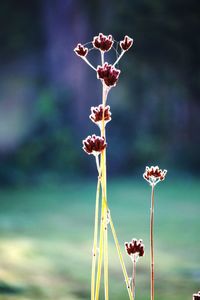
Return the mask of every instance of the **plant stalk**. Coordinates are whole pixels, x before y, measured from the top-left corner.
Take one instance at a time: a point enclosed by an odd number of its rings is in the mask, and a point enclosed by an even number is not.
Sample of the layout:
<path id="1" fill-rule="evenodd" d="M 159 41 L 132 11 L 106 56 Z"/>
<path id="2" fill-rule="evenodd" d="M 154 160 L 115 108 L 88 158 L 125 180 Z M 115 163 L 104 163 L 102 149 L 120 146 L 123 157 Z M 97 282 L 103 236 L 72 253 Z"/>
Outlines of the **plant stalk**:
<path id="1" fill-rule="evenodd" d="M 154 300 L 154 185 L 152 185 L 151 200 L 150 218 L 150 256 L 151 260 L 150 264 L 151 274 L 151 300 Z"/>
<path id="2" fill-rule="evenodd" d="M 96 197 L 95 212 L 95 216 L 94 233 L 93 249 L 92 258 L 92 264 L 91 281 L 91 300 L 94 300 L 95 294 L 95 282 L 96 264 L 97 251 L 98 233 L 98 224 L 99 206 L 100 186 L 100 173 L 99 175 L 97 184 Z"/>

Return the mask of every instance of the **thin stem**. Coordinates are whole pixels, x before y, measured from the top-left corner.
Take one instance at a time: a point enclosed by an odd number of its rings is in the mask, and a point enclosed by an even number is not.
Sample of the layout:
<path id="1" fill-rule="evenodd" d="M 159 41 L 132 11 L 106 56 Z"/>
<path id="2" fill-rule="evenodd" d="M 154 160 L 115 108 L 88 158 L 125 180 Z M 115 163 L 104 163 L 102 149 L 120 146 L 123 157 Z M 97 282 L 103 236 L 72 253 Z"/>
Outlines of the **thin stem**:
<path id="1" fill-rule="evenodd" d="M 108 243 L 107 226 L 107 210 L 105 206 L 104 219 L 104 284 L 105 290 L 104 288 L 105 296 L 105 300 L 108 300 L 109 298 L 108 281 Z"/>
<path id="2" fill-rule="evenodd" d="M 97 71 L 95 67 L 90 63 L 86 57 L 80 57 L 95 71 L 96 72 Z"/>
<path id="3" fill-rule="evenodd" d="M 151 201 L 150 218 L 150 254 L 151 260 L 150 264 L 151 272 L 151 300 L 154 300 L 154 185 L 152 184 Z"/>
<path id="4" fill-rule="evenodd" d="M 109 299 L 108 278 L 108 246 L 107 225 L 107 180 L 106 159 L 106 150 L 105 148 L 101 155 L 101 161 L 102 181 L 102 201 L 103 201 L 105 205 L 103 213 L 104 217 L 104 288 L 105 300 Z M 101 132 L 101 136 L 105 138 L 105 142 L 106 140 L 105 117 L 104 114 L 105 109 L 105 105 L 107 98 L 108 92 L 107 94 L 107 89 L 104 83 L 103 82 L 102 89 L 102 96 L 103 114 Z M 105 52 L 101 51 L 101 56 L 102 66 L 104 63 L 104 53 Z"/>
<path id="5" fill-rule="evenodd" d="M 103 213 L 104 209 L 104 203 L 102 200 L 101 217 L 100 235 L 99 244 L 99 252 L 98 263 L 97 272 L 96 283 L 95 300 L 98 300 L 99 298 L 100 285 L 101 277 L 102 257 L 103 259 L 103 247 L 104 231 L 103 233 L 104 219 Z"/>
<path id="6" fill-rule="evenodd" d="M 104 64 L 104 53 L 105 52 L 101 51 L 101 59 L 102 67 Z"/>
<path id="7" fill-rule="evenodd" d="M 132 280 L 132 290 L 133 298 L 135 298 L 136 283 L 136 257 L 134 253 L 133 263 L 133 267 Z"/>
<path id="8" fill-rule="evenodd" d="M 126 285 L 129 296 L 129 298 L 130 300 L 134 300 L 133 294 L 132 294 L 130 286 L 129 279 L 126 269 L 122 254 L 120 248 L 116 233 L 112 220 L 111 215 L 110 217 L 110 225 L 114 240 L 118 254 L 119 258 L 123 273 L 125 280 Z"/>
<path id="9" fill-rule="evenodd" d="M 121 53 L 113 65 L 114 68 L 115 66 L 120 60 L 124 54 L 125 52 L 123 49 Z"/>
<path id="10" fill-rule="evenodd" d="M 97 170 L 100 178 L 101 173 L 100 175 L 100 169 L 99 160 L 99 156 L 97 155 L 95 155 L 95 159 L 97 168 Z"/>
<path id="11" fill-rule="evenodd" d="M 98 222 L 99 208 L 99 204 L 100 186 L 100 177 L 98 177 L 97 187 L 96 194 L 96 198 L 95 213 L 95 217 L 94 234 L 93 249 L 92 264 L 91 281 L 91 300 L 94 300 L 95 294 L 95 279 L 96 263 L 97 249 L 98 231 Z"/>

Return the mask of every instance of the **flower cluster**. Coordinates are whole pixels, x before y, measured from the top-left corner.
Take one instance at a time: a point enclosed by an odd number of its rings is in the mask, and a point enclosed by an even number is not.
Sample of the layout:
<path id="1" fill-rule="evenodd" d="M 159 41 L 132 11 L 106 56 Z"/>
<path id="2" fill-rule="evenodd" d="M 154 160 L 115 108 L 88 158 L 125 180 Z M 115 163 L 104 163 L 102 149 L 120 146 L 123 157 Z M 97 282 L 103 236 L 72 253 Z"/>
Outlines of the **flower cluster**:
<path id="1" fill-rule="evenodd" d="M 111 122 L 111 116 L 110 107 L 108 104 L 104 109 L 102 104 L 96 107 L 91 107 L 91 113 L 89 117 L 91 120 L 93 122 L 99 126 L 100 128 L 102 123 L 103 119 L 104 119 L 105 126 L 110 120 Z"/>
<path id="2" fill-rule="evenodd" d="M 103 84 L 110 88 L 115 86 L 118 80 L 120 74 L 120 70 L 116 69 L 115 66 L 119 61 L 125 52 L 129 50 L 133 44 L 133 39 L 126 35 L 122 41 L 118 42 L 117 42 L 113 39 L 112 35 L 105 35 L 101 33 L 99 33 L 99 35 L 94 37 L 92 43 L 91 41 L 92 47 L 90 50 L 95 49 L 99 49 L 103 56 L 105 54 L 104 53 L 109 51 L 114 47 L 114 43 L 118 43 L 116 44 L 120 46 L 121 52 L 118 57 L 114 64 L 110 64 L 107 62 L 104 63 L 104 58 L 102 61 L 102 65 L 100 66 L 94 67 L 89 61 L 86 56 L 88 55 L 89 49 L 83 45 L 79 43 L 74 50 L 74 52 L 86 62 L 91 68 L 95 70 L 97 74 L 97 78 L 101 80 Z"/>
<path id="3" fill-rule="evenodd" d="M 138 255 L 140 257 L 144 256 L 144 245 L 142 240 L 133 239 L 130 243 L 125 242 L 125 248 L 128 255 L 132 257 L 134 255 Z"/>
<path id="4" fill-rule="evenodd" d="M 111 65 L 107 64 L 109 63 L 104 63 L 104 65 L 102 66 L 98 66 L 97 69 L 97 77 L 98 79 L 102 79 L 106 86 L 110 87 L 115 86 L 118 80 L 120 74 L 120 70 L 117 69 Z"/>
<path id="5" fill-rule="evenodd" d="M 104 35 L 101 33 L 99 33 L 99 35 L 94 37 L 92 43 L 94 47 L 104 52 L 109 51 L 112 47 L 114 42 L 113 39 L 112 35 L 107 35 L 109 36 Z"/>
<path id="6" fill-rule="evenodd" d="M 88 155 L 93 154 L 94 156 L 98 155 L 105 149 L 107 145 L 105 141 L 104 137 L 96 136 L 94 133 L 92 136 L 88 136 L 84 141 L 83 139 L 83 149 Z"/>
<path id="7" fill-rule="evenodd" d="M 163 181 L 164 180 L 167 173 L 167 170 L 162 170 L 158 168 L 160 167 L 156 166 L 147 167 L 149 166 L 147 166 L 145 171 L 143 175 L 143 177 L 151 186 L 155 186 L 159 181 Z"/>
<path id="8" fill-rule="evenodd" d="M 81 57 L 85 57 L 88 53 L 88 48 L 84 47 L 83 45 L 79 43 L 75 49 L 74 50 L 74 51 L 77 55 Z"/>
<path id="9" fill-rule="evenodd" d="M 124 38 L 124 40 L 120 42 L 120 46 L 124 51 L 128 51 L 133 44 L 133 39 L 132 39 L 126 35 Z"/>
<path id="10" fill-rule="evenodd" d="M 200 300 L 200 290 L 198 293 L 194 294 L 193 295 L 193 300 Z"/>

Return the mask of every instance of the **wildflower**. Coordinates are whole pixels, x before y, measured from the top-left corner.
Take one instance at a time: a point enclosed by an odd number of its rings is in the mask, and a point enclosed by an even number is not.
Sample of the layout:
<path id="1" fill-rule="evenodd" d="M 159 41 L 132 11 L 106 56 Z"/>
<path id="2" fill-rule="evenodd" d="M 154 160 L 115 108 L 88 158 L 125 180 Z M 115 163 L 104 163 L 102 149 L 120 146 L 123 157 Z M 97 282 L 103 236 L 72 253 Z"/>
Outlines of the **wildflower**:
<path id="1" fill-rule="evenodd" d="M 78 56 L 83 57 L 85 57 L 86 56 L 88 52 L 88 48 L 84 47 L 83 45 L 79 43 L 75 49 L 74 47 L 74 51 Z"/>
<path id="2" fill-rule="evenodd" d="M 104 137 L 96 136 L 94 133 L 92 136 L 88 136 L 84 141 L 83 139 L 83 149 L 88 155 L 93 154 L 95 156 L 99 155 L 106 147 L 107 145 Z"/>
<path id="3" fill-rule="evenodd" d="M 112 35 L 107 35 L 109 36 L 104 35 L 101 33 L 99 33 L 99 35 L 94 37 L 92 43 L 94 47 L 104 52 L 109 51 L 112 47 L 114 42 L 113 41 Z"/>
<path id="4" fill-rule="evenodd" d="M 193 295 L 193 300 L 200 300 L 200 290 L 198 293 L 194 294 Z"/>
<path id="5" fill-rule="evenodd" d="M 126 35 L 127 36 L 125 36 L 123 41 L 120 41 L 120 47 L 123 49 L 121 50 L 128 51 L 130 49 L 133 44 L 133 39 Z"/>
<path id="6" fill-rule="evenodd" d="M 102 66 L 98 66 L 97 69 L 97 77 L 98 79 L 102 79 L 107 86 L 112 87 L 110 86 L 115 86 L 119 77 L 120 73 L 120 70 L 117 69 L 111 65 L 110 66 L 107 62 Z"/>
<path id="7" fill-rule="evenodd" d="M 103 115 L 104 115 L 104 119 L 105 125 L 110 121 L 111 121 L 111 117 L 110 106 L 106 105 L 104 109 L 102 104 L 96 107 L 91 107 L 91 113 L 89 117 L 92 121 L 100 127 L 103 119 Z"/>
<path id="8" fill-rule="evenodd" d="M 144 243 L 143 245 L 141 238 L 140 240 L 134 239 L 133 238 L 132 242 L 128 243 L 126 241 L 125 245 L 126 251 L 129 256 L 131 256 L 131 258 L 135 255 L 139 257 L 145 256 L 144 255 Z"/>
<path id="9" fill-rule="evenodd" d="M 160 167 L 156 166 L 152 166 L 149 168 L 150 167 L 146 167 L 146 169 L 143 175 L 143 177 L 151 186 L 155 186 L 159 181 L 163 181 L 165 178 L 167 171 L 168 170 L 162 170 L 158 168 Z"/>
<path id="10" fill-rule="evenodd" d="M 127 253 L 130 257 L 133 263 L 133 269 L 132 278 L 130 278 L 130 279 L 132 283 L 132 292 L 133 298 L 135 298 L 136 282 L 136 264 L 139 258 L 140 257 L 144 256 L 144 243 L 143 245 L 141 238 L 140 240 L 134 239 L 129 243 L 125 242 L 125 248 Z"/>

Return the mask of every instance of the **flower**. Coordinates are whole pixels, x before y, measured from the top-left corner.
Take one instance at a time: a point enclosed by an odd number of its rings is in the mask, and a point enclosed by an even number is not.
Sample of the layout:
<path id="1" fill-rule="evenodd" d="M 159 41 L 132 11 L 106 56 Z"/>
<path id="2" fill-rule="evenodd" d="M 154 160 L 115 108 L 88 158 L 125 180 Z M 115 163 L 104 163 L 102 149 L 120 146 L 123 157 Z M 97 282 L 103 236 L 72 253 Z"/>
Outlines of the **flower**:
<path id="1" fill-rule="evenodd" d="M 92 43 L 94 47 L 104 52 L 109 51 L 112 47 L 114 42 L 113 41 L 112 35 L 107 35 L 109 36 L 104 35 L 101 33 L 99 33 L 99 35 L 94 37 Z"/>
<path id="2" fill-rule="evenodd" d="M 193 300 L 200 300 L 200 290 L 198 293 L 194 294 L 193 295 Z"/>
<path id="3" fill-rule="evenodd" d="M 106 148 L 107 144 L 104 137 L 96 136 L 94 133 L 92 136 L 88 136 L 82 143 L 83 143 L 83 149 L 86 153 L 90 155 L 91 154 L 96 155 L 94 156 L 98 155 Z"/>
<path id="4" fill-rule="evenodd" d="M 111 86 L 115 86 L 118 80 L 120 74 L 120 70 L 117 69 L 111 65 L 110 66 L 107 62 L 102 66 L 98 66 L 97 69 L 97 77 L 98 79 L 102 79 L 106 85 L 110 87 Z"/>
<path id="5" fill-rule="evenodd" d="M 109 122 L 110 120 L 111 122 L 111 117 L 110 106 L 107 105 L 103 110 L 103 106 L 102 104 L 96 107 L 91 107 L 91 113 L 89 117 L 91 120 L 93 122 L 99 126 L 100 128 L 103 118 L 103 114 L 104 116 L 104 120 L 105 124 Z"/>
<path id="6" fill-rule="evenodd" d="M 123 41 L 120 41 L 120 47 L 123 49 L 121 50 L 128 51 L 130 49 L 133 44 L 133 39 L 126 35 L 127 36 L 125 36 Z"/>
<path id="7" fill-rule="evenodd" d="M 155 186 L 159 181 L 163 181 L 165 178 L 167 171 L 168 170 L 162 170 L 158 168 L 160 167 L 156 166 L 152 166 L 149 168 L 150 167 L 146 167 L 146 169 L 143 175 L 143 177 L 151 186 Z"/>
<path id="8" fill-rule="evenodd" d="M 88 48 L 84 47 L 83 45 L 79 43 L 75 49 L 74 47 L 74 51 L 78 56 L 83 57 L 85 57 L 86 56 L 88 52 Z"/>
<path id="9" fill-rule="evenodd" d="M 135 255 L 139 257 L 145 256 L 144 255 L 144 245 L 141 239 L 140 240 L 134 239 L 129 243 L 127 241 L 125 244 L 125 248 L 128 255 L 131 256 L 132 259 L 134 255 Z"/>

